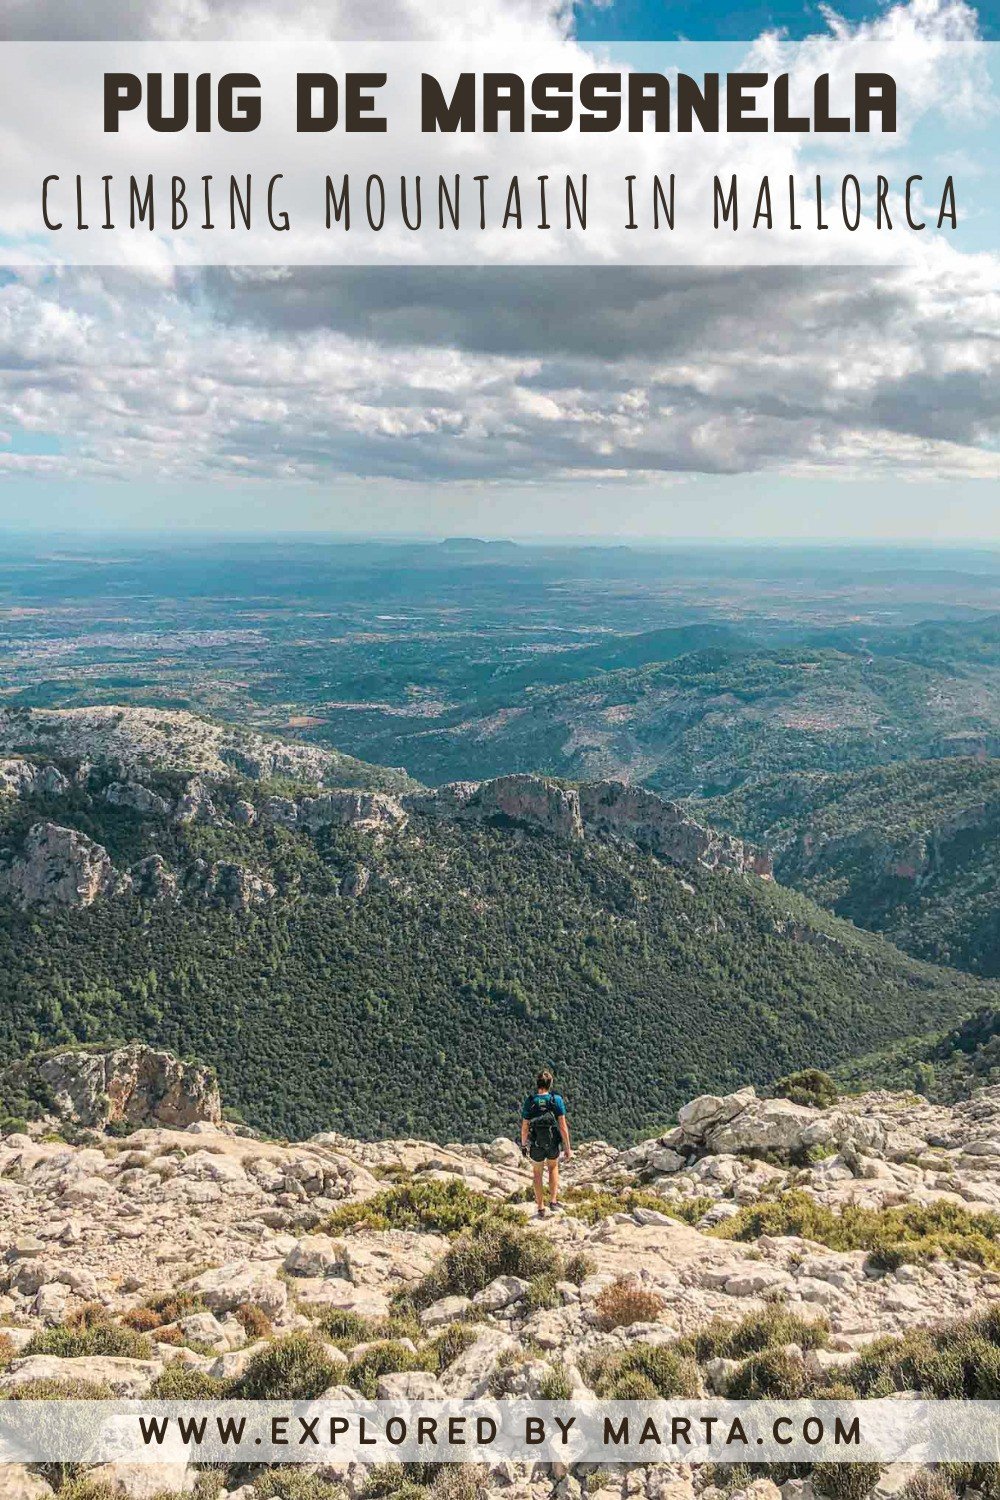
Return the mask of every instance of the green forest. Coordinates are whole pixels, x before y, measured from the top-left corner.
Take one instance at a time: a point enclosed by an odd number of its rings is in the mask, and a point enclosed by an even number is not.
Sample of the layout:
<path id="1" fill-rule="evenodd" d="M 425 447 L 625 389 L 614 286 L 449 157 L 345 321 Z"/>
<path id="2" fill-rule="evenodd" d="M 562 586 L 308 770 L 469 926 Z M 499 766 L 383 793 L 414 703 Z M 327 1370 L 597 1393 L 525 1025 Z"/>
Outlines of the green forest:
<path id="1" fill-rule="evenodd" d="M 48 816 L 97 838 L 120 869 L 156 851 L 176 870 L 197 859 L 239 861 L 277 886 L 273 900 L 248 912 L 217 909 L 193 899 L 141 901 L 133 895 L 107 897 L 82 910 L 0 907 L 0 964 L 5 975 L 0 1062 L 51 1044 L 137 1037 L 216 1065 L 226 1100 L 256 1127 L 293 1138 L 327 1128 L 366 1138 L 413 1133 L 434 1139 L 482 1139 L 516 1129 L 516 1110 L 539 1064 L 554 1066 L 579 1135 L 628 1142 L 666 1125 L 679 1104 L 696 1093 L 764 1082 L 804 1065 L 830 1066 L 912 1034 L 943 1030 L 980 1006 L 996 1004 L 993 987 L 906 957 L 879 937 L 836 920 L 801 895 L 754 878 L 667 867 L 631 848 L 593 841 L 570 843 L 522 829 L 411 819 L 405 830 L 382 839 L 343 828 L 308 836 L 273 826 L 175 822 L 105 805 L 91 780 L 88 788 L 50 799 L 5 800 L 0 823 L 0 853 L 14 854 L 33 820 Z M 275 788 L 236 779 L 213 787 L 213 801 L 224 812 L 238 797 L 261 802 Z M 345 879 L 364 869 L 371 879 L 359 899 L 342 895 Z M 149 774 L 147 784 L 163 792 L 177 790 L 168 776 Z"/>

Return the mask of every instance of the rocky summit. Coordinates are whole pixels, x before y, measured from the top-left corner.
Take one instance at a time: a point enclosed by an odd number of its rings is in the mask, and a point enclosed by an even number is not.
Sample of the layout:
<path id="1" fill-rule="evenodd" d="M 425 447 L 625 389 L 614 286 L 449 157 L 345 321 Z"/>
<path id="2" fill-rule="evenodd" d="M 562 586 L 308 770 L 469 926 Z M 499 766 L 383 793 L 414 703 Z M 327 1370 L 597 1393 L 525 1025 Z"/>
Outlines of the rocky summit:
<path id="1" fill-rule="evenodd" d="M 788 1097 L 760 1098 L 753 1089 L 690 1100 L 669 1131 L 623 1151 L 599 1140 L 582 1143 L 563 1172 L 563 1212 L 535 1219 L 519 1148 L 512 1140 L 444 1146 L 409 1138 L 362 1143 L 328 1131 L 288 1144 L 219 1121 L 217 1097 L 204 1073 L 137 1045 L 100 1054 L 67 1052 L 23 1064 L 19 1082 L 44 1081 L 54 1107 L 0 1142 L 0 1396 L 300 1397 L 614 1397 L 950 1394 L 935 1353 L 965 1339 L 965 1378 L 1000 1340 L 1000 1088 L 987 1088 L 952 1107 L 885 1092 L 839 1098 L 823 1074 L 788 1080 Z M 923 1493 L 912 1469 L 854 1470 L 851 1490 L 825 1472 L 730 1472 L 672 1464 L 573 1470 L 503 1463 L 449 1477 L 374 1475 L 364 1466 L 323 1467 L 324 1496 L 503 1496 L 513 1500 L 648 1497 L 652 1500 L 804 1500 Z M 181 1464 L 151 1470 L 117 1463 L 85 1476 L 101 1492 L 145 1500 L 156 1491 L 190 1492 L 206 1480 Z M 281 1493 L 271 1473 L 214 1473 L 211 1493 L 255 1500 Z M 9 1467 L 2 1481 L 9 1500 L 50 1500 L 52 1477 Z M 935 1497 L 955 1494 L 952 1477 L 937 1475 Z"/>

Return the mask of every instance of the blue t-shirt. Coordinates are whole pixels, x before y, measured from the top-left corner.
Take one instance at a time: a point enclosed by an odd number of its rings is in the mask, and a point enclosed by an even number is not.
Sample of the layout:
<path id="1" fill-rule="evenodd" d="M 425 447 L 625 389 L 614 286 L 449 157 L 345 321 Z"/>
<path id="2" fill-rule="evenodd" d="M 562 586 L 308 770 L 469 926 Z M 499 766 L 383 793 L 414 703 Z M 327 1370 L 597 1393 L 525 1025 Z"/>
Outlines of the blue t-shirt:
<path id="1" fill-rule="evenodd" d="M 558 1118 L 566 1115 L 565 1103 L 560 1095 L 549 1092 L 544 1094 L 537 1093 L 526 1098 L 522 1107 L 521 1116 L 523 1120 L 531 1120 L 547 1110 L 551 1110 Z"/>

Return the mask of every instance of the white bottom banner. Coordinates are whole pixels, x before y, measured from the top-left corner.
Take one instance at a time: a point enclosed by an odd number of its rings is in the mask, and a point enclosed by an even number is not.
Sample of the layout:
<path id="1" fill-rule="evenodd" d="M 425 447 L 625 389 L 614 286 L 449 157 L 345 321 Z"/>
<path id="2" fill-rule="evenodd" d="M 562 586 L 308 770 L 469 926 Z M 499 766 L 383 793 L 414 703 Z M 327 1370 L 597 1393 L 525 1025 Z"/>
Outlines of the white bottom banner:
<path id="1" fill-rule="evenodd" d="M 0 1402 L 0 1462 L 162 1462 L 184 1460 L 196 1463 L 465 1462 L 499 1461 L 578 1463 L 899 1462 L 1000 1461 L 1000 1401 L 915 1401 L 906 1398 L 863 1401 L 493 1401 L 316 1401 L 312 1402 L 10 1401 Z"/>

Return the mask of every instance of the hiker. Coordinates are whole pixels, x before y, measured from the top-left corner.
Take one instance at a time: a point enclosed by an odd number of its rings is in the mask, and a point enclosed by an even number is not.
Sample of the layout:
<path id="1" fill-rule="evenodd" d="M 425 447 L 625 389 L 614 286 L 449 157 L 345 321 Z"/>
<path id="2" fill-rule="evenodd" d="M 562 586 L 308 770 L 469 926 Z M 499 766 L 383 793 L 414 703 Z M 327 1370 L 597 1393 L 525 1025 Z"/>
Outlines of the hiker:
<path id="1" fill-rule="evenodd" d="M 565 1105 L 561 1096 L 553 1091 L 553 1073 L 546 1069 L 539 1072 L 536 1079 L 536 1092 L 525 1099 L 521 1113 L 521 1147 L 523 1156 L 530 1157 L 532 1164 L 534 1193 L 537 1215 L 544 1218 L 547 1212 L 543 1189 L 543 1173 L 546 1166 L 548 1171 L 549 1212 L 558 1212 L 561 1207 L 559 1200 L 559 1154 L 562 1149 L 568 1162 L 572 1155 Z"/>

